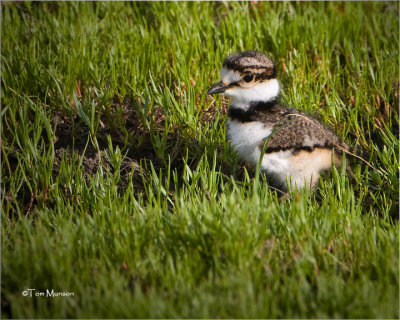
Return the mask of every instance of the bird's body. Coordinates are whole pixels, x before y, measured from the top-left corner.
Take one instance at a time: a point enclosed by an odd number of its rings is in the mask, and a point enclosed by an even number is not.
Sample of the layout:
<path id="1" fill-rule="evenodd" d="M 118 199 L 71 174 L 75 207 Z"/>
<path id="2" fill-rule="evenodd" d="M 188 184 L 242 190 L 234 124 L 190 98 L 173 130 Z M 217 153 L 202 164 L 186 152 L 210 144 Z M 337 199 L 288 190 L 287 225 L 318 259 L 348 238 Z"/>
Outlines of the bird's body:
<path id="1" fill-rule="evenodd" d="M 221 81 L 211 89 L 209 93 L 222 93 L 233 98 L 228 112 L 227 129 L 227 137 L 240 157 L 254 167 L 261 158 L 261 152 L 264 152 L 261 163 L 261 170 L 267 174 L 271 185 L 282 190 L 288 190 L 288 184 L 300 188 L 306 186 L 313 187 L 318 180 L 321 171 L 330 169 L 332 164 L 340 166 L 342 151 L 348 149 L 347 145 L 341 143 L 338 137 L 316 120 L 298 110 L 281 105 L 278 101 L 279 91 L 279 84 L 275 77 L 275 68 L 271 60 L 260 53 L 252 51 L 248 51 L 230 56 L 225 60 L 221 73 Z"/>

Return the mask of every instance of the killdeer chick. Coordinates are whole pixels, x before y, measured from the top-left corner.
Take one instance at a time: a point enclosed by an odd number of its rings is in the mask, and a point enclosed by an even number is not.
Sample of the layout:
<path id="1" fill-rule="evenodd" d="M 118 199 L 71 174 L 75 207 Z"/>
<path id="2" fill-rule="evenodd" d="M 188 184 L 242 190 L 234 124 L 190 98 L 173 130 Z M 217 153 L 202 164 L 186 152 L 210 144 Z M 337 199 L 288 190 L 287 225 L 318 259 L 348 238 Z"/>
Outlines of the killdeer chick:
<path id="1" fill-rule="evenodd" d="M 261 170 L 266 173 L 269 184 L 283 191 L 288 190 L 289 185 L 297 188 L 314 187 L 319 178 L 320 172 L 331 168 L 332 163 L 336 166 L 340 166 L 343 150 L 348 150 L 348 146 L 340 141 L 338 137 L 316 120 L 298 110 L 286 107 L 278 103 L 280 88 L 279 82 L 276 78 L 276 70 L 273 62 L 263 54 L 255 51 L 245 51 L 228 56 L 224 62 L 221 72 L 221 81 L 213 86 L 207 94 L 215 94 L 219 93 L 232 98 L 228 112 L 227 129 L 227 136 L 233 147 L 242 159 L 251 165 L 256 166 L 261 156 L 261 152 L 265 152 L 261 161 Z"/>

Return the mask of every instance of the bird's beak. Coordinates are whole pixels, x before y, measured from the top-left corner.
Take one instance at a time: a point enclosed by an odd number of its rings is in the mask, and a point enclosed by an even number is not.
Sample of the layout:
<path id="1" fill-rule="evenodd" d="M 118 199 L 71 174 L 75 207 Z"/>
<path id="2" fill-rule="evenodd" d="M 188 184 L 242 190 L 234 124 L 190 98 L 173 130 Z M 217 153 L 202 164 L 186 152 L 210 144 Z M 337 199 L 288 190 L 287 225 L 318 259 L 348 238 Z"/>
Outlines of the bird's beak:
<path id="1" fill-rule="evenodd" d="M 212 86 L 206 93 L 211 95 L 225 92 L 230 86 L 228 85 L 226 85 L 221 81 Z"/>

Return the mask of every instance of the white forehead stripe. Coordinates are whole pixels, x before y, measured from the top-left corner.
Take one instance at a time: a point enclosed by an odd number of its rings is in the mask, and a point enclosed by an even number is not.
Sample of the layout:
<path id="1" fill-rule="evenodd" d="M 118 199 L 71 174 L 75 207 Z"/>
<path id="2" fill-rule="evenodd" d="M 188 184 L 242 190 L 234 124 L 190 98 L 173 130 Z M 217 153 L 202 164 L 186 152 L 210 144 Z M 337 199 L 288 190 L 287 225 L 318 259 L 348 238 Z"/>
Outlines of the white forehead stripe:
<path id="1" fill-rule="evenodd" d="M 241 77 L 239 72 L 238 71 L 230 70 L 225 67 L 224 66 L 221 70 L 221 80 L 222 80 L 224 84 L 229 84 L 241 80 Z"/>

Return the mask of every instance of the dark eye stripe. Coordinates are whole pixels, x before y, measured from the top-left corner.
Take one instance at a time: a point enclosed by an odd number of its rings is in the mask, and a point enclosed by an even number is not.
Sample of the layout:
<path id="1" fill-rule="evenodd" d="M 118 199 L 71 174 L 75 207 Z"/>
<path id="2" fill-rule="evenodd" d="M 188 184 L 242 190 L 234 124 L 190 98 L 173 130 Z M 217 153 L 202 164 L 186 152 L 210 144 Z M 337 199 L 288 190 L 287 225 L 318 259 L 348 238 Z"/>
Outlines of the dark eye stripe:
<path id="1" fill-rule="evenodd" d="M 273 68 L 269 68 L 267 69 L 263 72 L 259 72 L 259 70 L 255 70 L 251 71 L 252 70 L 247 70 L 247 68 L 244 68 L 246 69 L 241 71 L 241 72 L 243 79 L 247 74 L 251 74 L 254 75 L 254 79 L 255 81 L 271 79 L 275 78 L 276 74 L 276 69 L 274 66 Z M 258 68 L 253 68 L 256 69 Z"/>
<path id="2" fill-rule="evenodd" d="M 263 80 L 272 79 L 276 76 L 273 74 L 274 75 L 259 74 L 260 75 L 256 75 L 255 78 L 256 81 Z"/>

